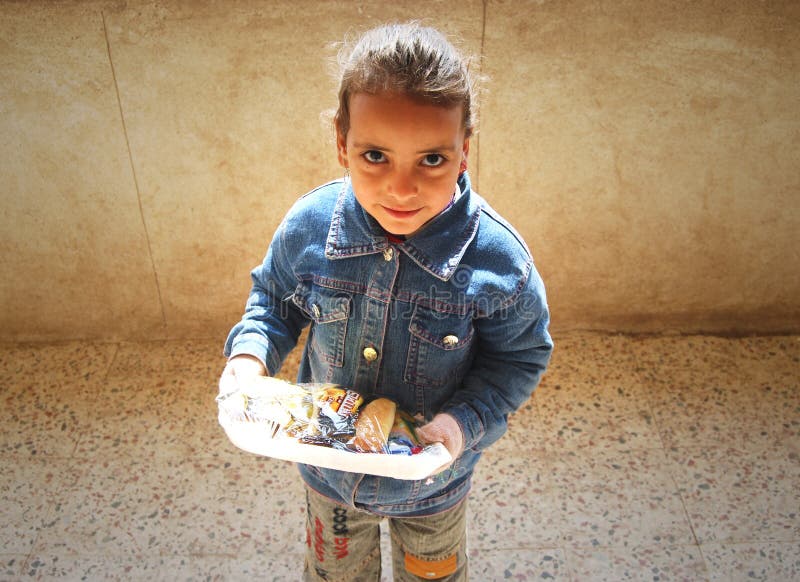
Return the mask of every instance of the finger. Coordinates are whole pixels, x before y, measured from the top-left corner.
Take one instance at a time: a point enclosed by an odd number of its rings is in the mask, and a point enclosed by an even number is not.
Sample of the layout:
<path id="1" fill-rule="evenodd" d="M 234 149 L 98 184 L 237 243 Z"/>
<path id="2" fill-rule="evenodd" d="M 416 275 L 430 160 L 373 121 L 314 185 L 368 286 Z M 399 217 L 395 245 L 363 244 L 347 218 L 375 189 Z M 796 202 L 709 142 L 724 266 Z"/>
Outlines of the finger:
<path id="1" fill-rule="evenodd" d="M 420 438 L 424 445 L 425 444 L 441 443 L 444 444 L 444 439 L 440 432 L 430 428 L 429 426 L 425 426 L 417 429 L 417 434 Z"/>
<path id="2" fill-rule="evenodd" d="M 236 391 L 238 387 L 238 379 L 236 375 L 235 368 L 229 362 L 224 369 L 219 382 L 219 390 L 220 394 L 225 394 Z"/>

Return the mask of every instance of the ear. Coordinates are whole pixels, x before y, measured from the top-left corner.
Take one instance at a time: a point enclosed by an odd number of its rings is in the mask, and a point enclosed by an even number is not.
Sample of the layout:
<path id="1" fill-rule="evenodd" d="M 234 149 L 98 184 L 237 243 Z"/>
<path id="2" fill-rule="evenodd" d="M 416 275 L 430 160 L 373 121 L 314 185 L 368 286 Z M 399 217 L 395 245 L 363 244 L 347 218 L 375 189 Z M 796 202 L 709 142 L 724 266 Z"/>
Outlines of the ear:
<path id="1" fill-rule="evenodd" d="M 336 138 L 338 161 L 341 166 L 346 169 L 348 169 L 346 136 L 342 134 L 337 124 L 336 129 Z"/>
<path id="2" fill-rule="evenodd" d="M 469 138 L 465 138 L 462 148 L 462 158 L 460 162 L 459 175 L 460 176 L 467 170 L 468 164 L 469 142 Z"/>

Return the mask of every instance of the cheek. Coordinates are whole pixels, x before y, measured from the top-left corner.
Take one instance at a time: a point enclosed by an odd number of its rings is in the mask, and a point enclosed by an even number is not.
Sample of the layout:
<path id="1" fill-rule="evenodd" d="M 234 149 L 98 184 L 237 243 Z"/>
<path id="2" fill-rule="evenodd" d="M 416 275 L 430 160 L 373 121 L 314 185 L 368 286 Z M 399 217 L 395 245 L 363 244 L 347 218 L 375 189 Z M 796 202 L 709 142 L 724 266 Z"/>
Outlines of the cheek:
<path id="1" fill-rule="evenodd" d="M 436 195 L 445 198 L 450 199 L 456 188 L 458 176 L 458 172 L 449 171 L 445 174 L 429 182 L 429 190 L 441 193 Z"/>
<path id="2" fill-rule="evenodd" d="M 450 191 L 448 194 L 437 195 L 436 203 L 432 205 L 436 213 L 440 212 L 446 208 L 450 203 L 453 199 L 453 195 L 454 191 Z"/>
<path id="3" fill-rule="evenodd" d="M 356 198 L 362 206 L 366 206 L 375 201 L 378 187 L 375 179 L 358 173 L 353 173 L 351 176 L 351 182 Z"/>

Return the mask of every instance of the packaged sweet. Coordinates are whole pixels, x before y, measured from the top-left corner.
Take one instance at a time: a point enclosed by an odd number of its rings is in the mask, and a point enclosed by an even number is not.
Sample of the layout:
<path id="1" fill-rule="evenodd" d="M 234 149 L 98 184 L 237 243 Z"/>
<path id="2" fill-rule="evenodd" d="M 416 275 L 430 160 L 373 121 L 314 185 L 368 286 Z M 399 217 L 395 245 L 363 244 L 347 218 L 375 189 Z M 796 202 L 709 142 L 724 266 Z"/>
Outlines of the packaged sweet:
<path id="1" fill-rule="evenodd" d="M 439 443 L 423 446 L 416 434 L 417 421 L 406 412 L 398 409 L 394 402 L 385 398 L 378 398 L 365 403 L 361 394 L 345 387 L 331 384 L 295 384 L 274 378 L 255 377 L 244 383 L 237 383 L 233 391 L 218 395 L 219 421 L 234 445 L 252 453 L 341 470 L 381 475 L 404 479 L 422 479 L 450 461 L 451 457 L 445 447 Z"/>

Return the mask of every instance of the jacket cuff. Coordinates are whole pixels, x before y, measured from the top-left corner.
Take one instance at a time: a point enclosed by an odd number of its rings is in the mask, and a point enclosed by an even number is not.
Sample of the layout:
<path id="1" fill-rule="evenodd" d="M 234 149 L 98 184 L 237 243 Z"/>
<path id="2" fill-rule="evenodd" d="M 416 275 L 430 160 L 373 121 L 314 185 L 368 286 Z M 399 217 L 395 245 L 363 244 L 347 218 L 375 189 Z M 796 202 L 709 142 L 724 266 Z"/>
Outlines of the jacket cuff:
<path id="1" fill-rule="evenodd" d="M 235 338 L 230 349 L 230 352 L 226 354 L 229 359 L 239 355 L 247 355 L 255 357 L 261 361 L 270 376 L 274 376 L 279 370 L 281 365 L 280 358 L 269 341 L 263 336 L 259 334 L 241 334 Z"/>
<path id="2" fill-rule="evenodd" d="M 484 435 L 485 431 L 483 424 L 478 414 L 467 403 L 461 403 L 454 406 L 445 408 L 441 411 L 450 415 L 455 418 L 461 428 L 464 440 L 464 450 L 475 448 Z"/>

